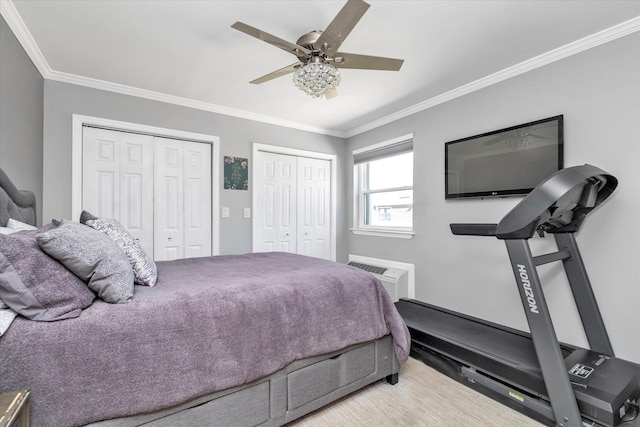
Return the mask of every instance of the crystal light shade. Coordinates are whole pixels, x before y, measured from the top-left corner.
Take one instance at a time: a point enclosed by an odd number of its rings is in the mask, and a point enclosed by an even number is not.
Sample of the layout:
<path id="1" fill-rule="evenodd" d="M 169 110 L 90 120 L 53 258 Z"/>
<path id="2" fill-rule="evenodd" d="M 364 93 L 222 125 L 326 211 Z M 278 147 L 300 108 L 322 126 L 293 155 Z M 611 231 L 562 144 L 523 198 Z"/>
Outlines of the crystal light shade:
<path id="1" fill-rule="evenodd" d="M 504 145 L 512 151 L 514 152 L 518 152 L 528 148 L 529 145 L 535 142 L 533 138 L 530 135 L 528 131 L 524 130 L 515 130 L 513 135 L 509 137 L 504 141 Z"/>
<path id="2" fill-rule="evenodd" d="M 297 87 L 313 97 L 319 97 L 336 88 L 340 81 L 340 72 L 333 66 L 327 63 L 311 62 L 297 68 L 293 75 L 293 81 Z"/>

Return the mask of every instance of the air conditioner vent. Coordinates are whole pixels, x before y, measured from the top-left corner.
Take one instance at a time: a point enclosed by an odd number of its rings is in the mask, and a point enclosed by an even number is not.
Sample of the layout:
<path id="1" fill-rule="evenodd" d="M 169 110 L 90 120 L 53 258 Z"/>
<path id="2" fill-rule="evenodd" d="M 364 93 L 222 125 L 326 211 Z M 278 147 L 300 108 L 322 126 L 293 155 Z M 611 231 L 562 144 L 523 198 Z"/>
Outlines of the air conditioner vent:
<path id="1" fill-rule="evenodd" d="M 369 272 L 372 273 L 382 275 L 386 272 L 387 268 L 379 267 L 361 263 L 359 263 L 351 261 L 348 265 L 356 267 Z"/>
<path id="2" fill-rule="evenodd" d="M 408 271 L 402 269 L 390 267 L 384 267 L 384 263 L 381 262 L 382 265 L 372 265 L 353 261 L 349 261 L 348 265 L 364 270 L 370 273 L 379 280 L 387 292 L 392 298 L 394 302 L 399 300 L 401 298 L 408 296 Z"/>

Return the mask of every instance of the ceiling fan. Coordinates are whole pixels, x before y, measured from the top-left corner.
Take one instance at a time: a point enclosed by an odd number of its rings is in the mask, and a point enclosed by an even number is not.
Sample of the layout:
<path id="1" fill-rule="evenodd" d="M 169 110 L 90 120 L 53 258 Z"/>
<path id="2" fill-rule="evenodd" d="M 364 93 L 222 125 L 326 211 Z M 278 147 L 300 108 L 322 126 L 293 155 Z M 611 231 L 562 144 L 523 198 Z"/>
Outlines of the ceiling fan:
<path id="1" fill-rule="evenodd" d="M 234 23 L 231 27 L 286 51 L 296 56 L 299 61 L 251 81 L 252 84 L 260 84 L 288 74 L 294 73 L 294 83 L 302 90 L 314 97 L 324 96 L 328 99 L 338 95 L 336 88 L 340 81 L 340 74 L 337 68 L 354 69 L 364 69 L 398 71 L 405 60 L 347 53 L 338 51 L 340 46 L 371 5 L 361 0 L 348 0 L 347 2 L 324 31 L 312 31 L 301 36 L 295 44 L 284 40 L 241 22 Z"/>

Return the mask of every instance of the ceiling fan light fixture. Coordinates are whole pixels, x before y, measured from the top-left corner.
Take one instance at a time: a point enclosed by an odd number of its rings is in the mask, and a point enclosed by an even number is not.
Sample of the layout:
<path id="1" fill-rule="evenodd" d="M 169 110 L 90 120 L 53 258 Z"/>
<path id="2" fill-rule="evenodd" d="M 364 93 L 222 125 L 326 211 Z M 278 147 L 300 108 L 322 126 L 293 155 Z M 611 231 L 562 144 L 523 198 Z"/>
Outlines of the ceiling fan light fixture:
<path id="1" fill-rule="evenodd" d="M 293 75 L 293 82 L 297 87 L 309 95 L 316 98 L 321 96 L 335 89 L 339 84 L 341 79 L 339 71 L 333 65 L 322 62 L 311 62 L 297 67 Z"/>

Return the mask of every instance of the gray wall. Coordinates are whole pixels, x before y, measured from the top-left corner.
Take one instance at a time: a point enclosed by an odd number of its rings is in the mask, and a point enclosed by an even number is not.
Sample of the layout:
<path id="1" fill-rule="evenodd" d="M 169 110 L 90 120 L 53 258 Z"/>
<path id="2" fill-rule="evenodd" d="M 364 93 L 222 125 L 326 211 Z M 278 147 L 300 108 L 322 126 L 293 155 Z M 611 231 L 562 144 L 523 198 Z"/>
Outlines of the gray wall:
<path id="1" fill-rule="evenodd" d="M 28 189 L 35 192 L 38 210 L 38 218 L 41 219 L 42 195 L 42 146 L 43 124 L 43 90 L 44 80 L 18 41 L 2 16 L 0 16 L 0 166 L 20 189 Z"/>
<path id="2" fill-rule="evenodd" d="M 640 342 L 637 317 L 640 297 L 640 232 L 637 224 L 640 217 L 640 68 L 640 34 L 636 33 L 584 52 L 351 138 L 348 151 L 413 132 L 414 138 L 414 225 L 416 236 L 411 240 L 349 235 L 348 242 L 349 253 L 412 263 L 416 265 L 416 298 L 425 301 L 520 329 L 527 327 L 503 243 L 496 239 L 451 235 L 448 224 L 454 222 L 496 223 L 519 199 L 460 200 L 444 201 L 444 142 L 560 114 L 565 114 L 565 166 L 591 163 L 618 177 L 620 185 L 610 200 L 590 216 L 577 238 L 617 355 L 640 363 Z M 586 343 L 561 265 L 541 267 L 540 272 L 559 338 L 567 342 L 582 345 Z M 535 251 L 552 250 L 551 239 L 535 239 L 532 244 Z M 350 184 L 353 175 L 346 174 Z M 353 209 L 349 203 L 349 219 Z"/>
<path id="3" fill-rule="evenodd" d="M 518 199 L 444 201 L 443 142 L 558 114 L 565 114 L 565 165 L 592 163 L 619 177 L 620 186 L 608 203 L 593 213 L 577 237 L 617 354 L 640 363 L 640 341 L 637 337 L 637 302 L 640 298 L 640 241 L 637 220 L 640 216 L 640 146 L 637 142 L 640 126 L 640 33 L 628 36 L 349 139 L 348 144 L 340 139 L 52 81 L 44 82 L 4 21 L 0 18 L 0 164 L 21 188 L 36 190 L 44 221 L 71 216 L 71 117 L 73 113 L 220 136 L 222 154 L 251 158 L 251 142 L 256 142 L 331 153 L 338 155 L 338 261 L 344 261 L 349 253 L 416 264 L 416 295 L 419 299 L 525 330 L 526 324 L 502 243 L 494 239 L 452 236 L 447 225 L 452 222 L 496 222 Z M 415 133 L 415 238 L 406 240 L 351 235 L 347 230 L 352 224 L 350 150 L 410 133 Z M 557 265 L 540 269 L 560 340 L 581 345 L 586 344 L 565 278 Z M 221 252 L 226 254 L 250 251 L 251 222 L 241 217 L 242 208 L 251 206 L 251 192 L 221 190 L 221 206 L 230 206 L 233 217 L 221 220 Z M 548 239 L 532 241 L 535 250 L 551 249 Z"/>
<path id="4" fill-rule="evenodd" d="M 306 132 L 145 99 L 47 80 L 44 86 L 44 207 L 43 212 L 45 221 L 55 218 L 72 218 L 71 205 L 71 164 L 72 113 L 134 123 L 212 135 L 220 137 L 221 155 L 249 158 L 250 172 L 252 167 L 252 143 L 260 143 L 334 154 L 339 157 L 337 182 L 345 182 L 343 160 L 346 155 L 346 141 L 340 138 Z M 249 191 L 233 190 L 220 190 L 220 206 L 230 207 L 230 218 L 220 218 L 220 254 L 231 254 L 251 252 L 251 219 L 242 218 L 243 207 L 251 207 L 251 187 Z M 345 232 L 348 224 L 344 216 L 347 191 L 338 184 L 337 195 L 337 260 L 346 261 L 346 241 Z M 222 183 L 222 160 L 217 169 Z"/>

